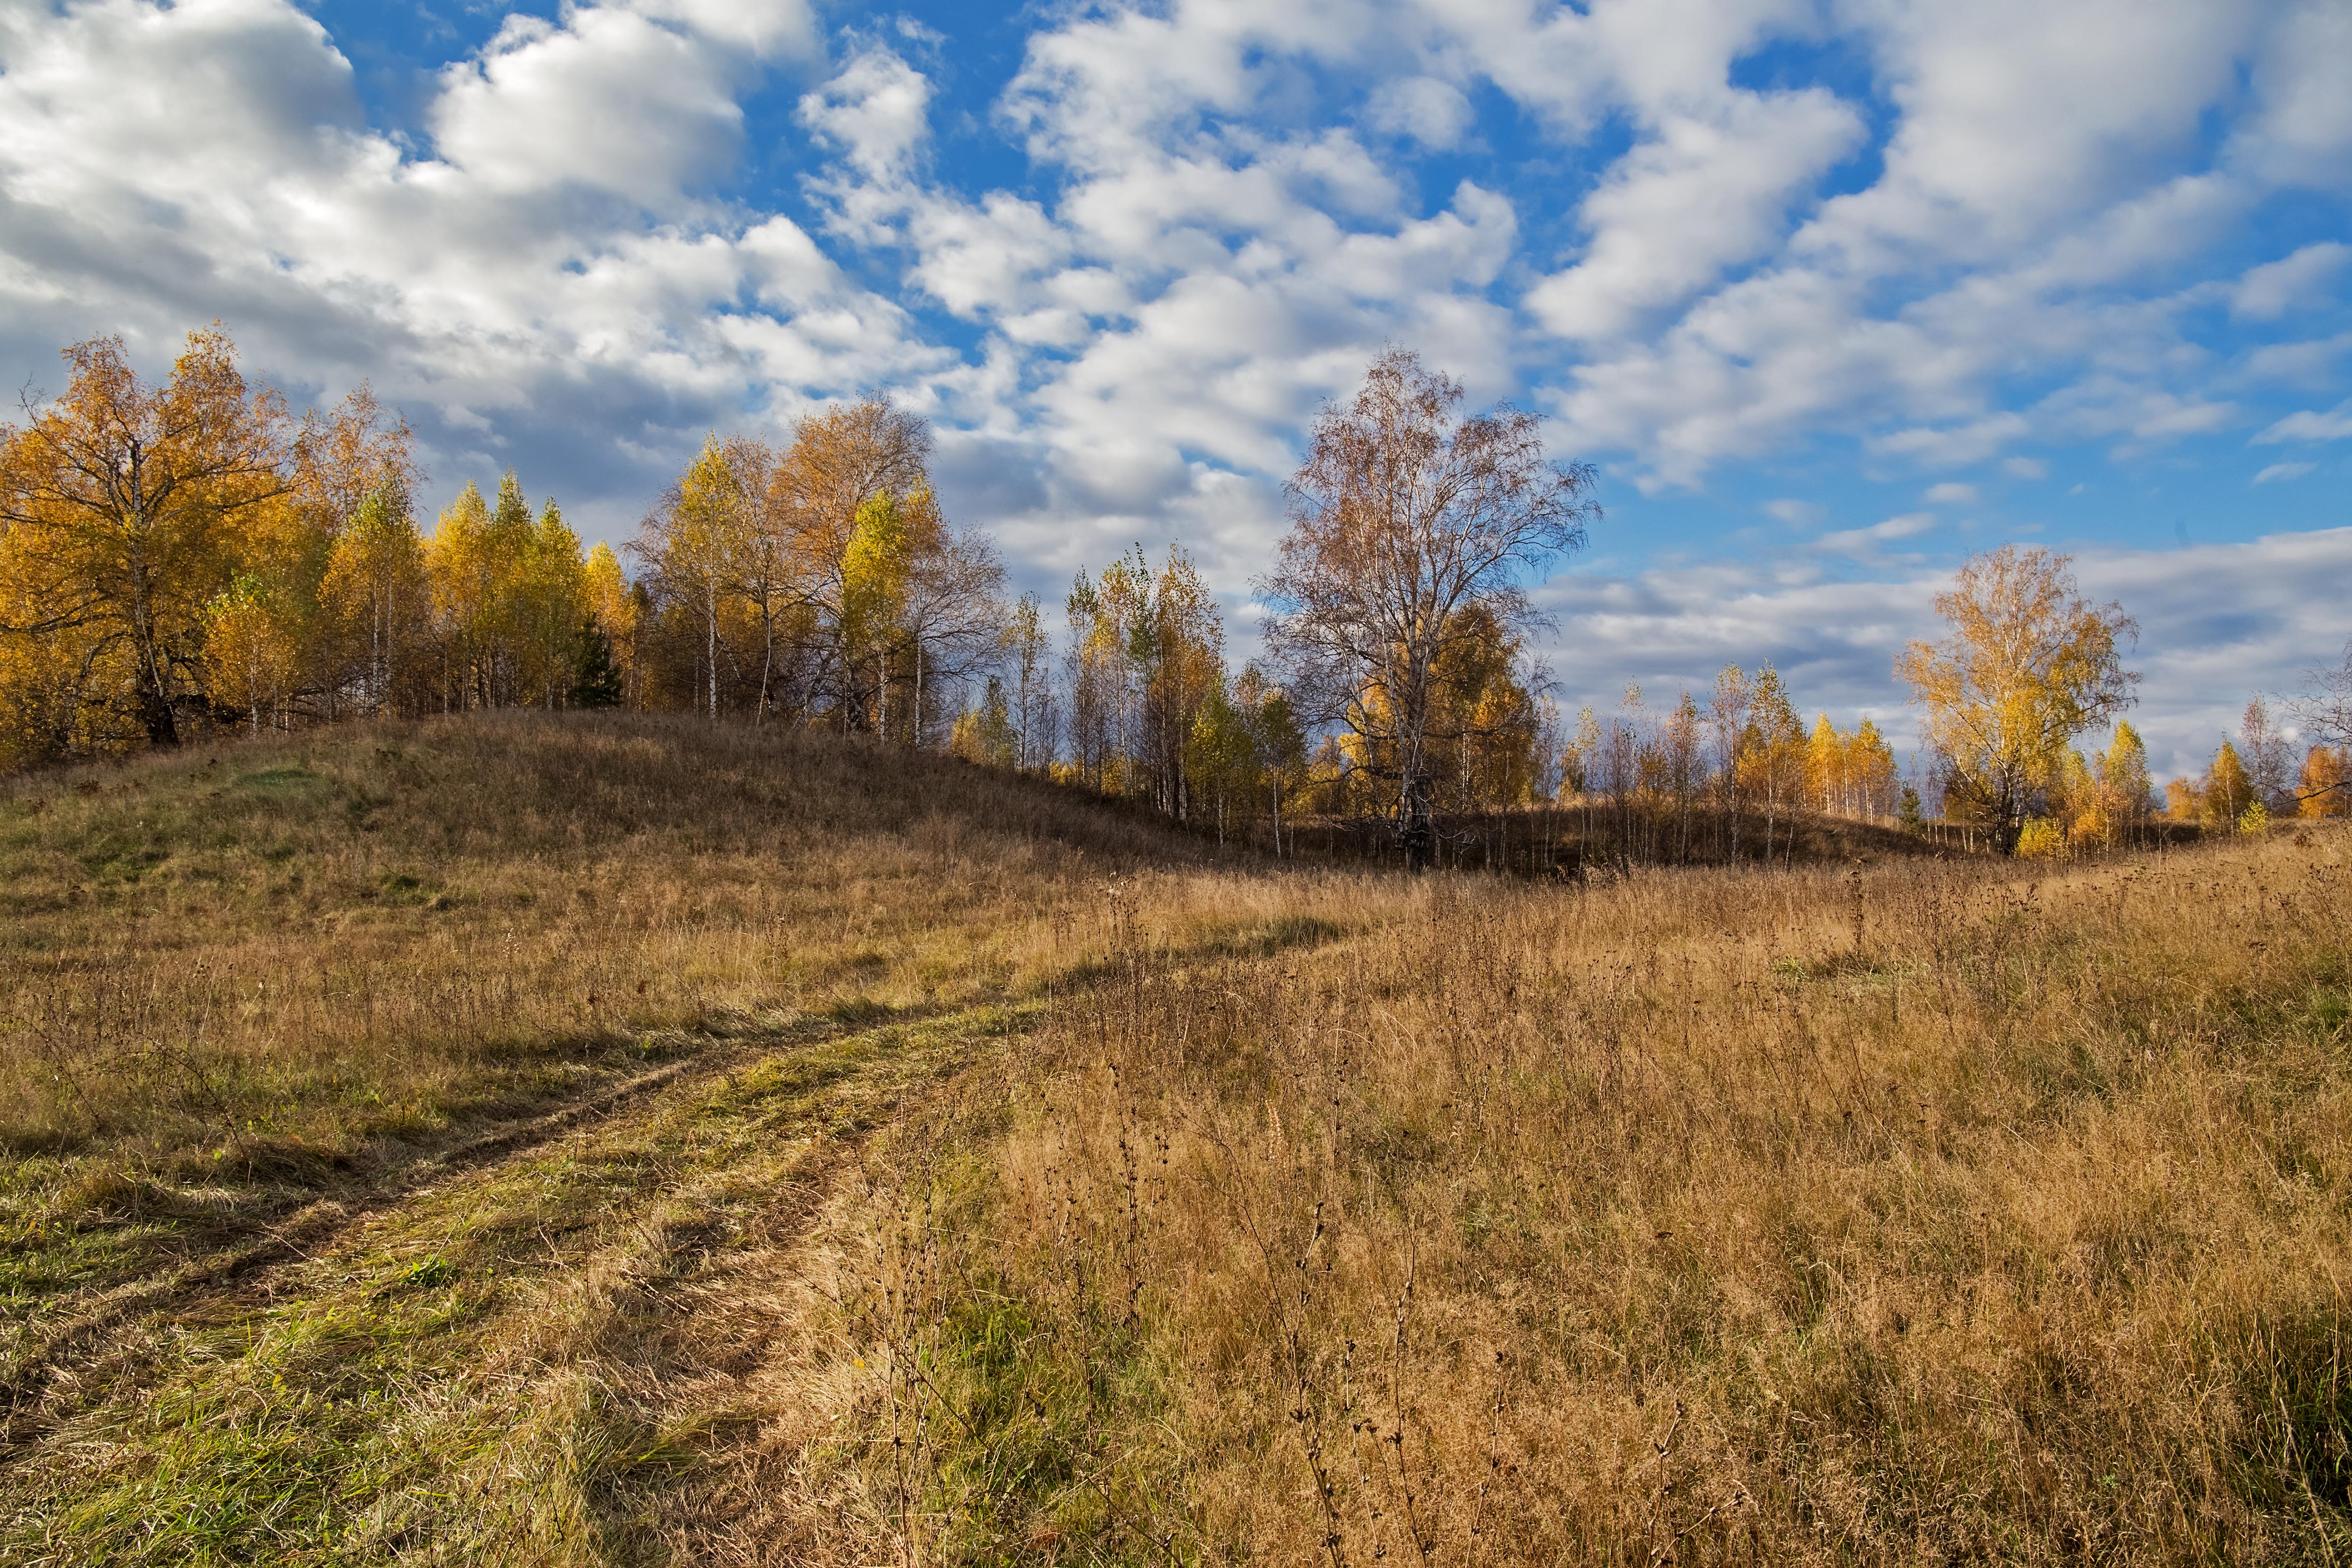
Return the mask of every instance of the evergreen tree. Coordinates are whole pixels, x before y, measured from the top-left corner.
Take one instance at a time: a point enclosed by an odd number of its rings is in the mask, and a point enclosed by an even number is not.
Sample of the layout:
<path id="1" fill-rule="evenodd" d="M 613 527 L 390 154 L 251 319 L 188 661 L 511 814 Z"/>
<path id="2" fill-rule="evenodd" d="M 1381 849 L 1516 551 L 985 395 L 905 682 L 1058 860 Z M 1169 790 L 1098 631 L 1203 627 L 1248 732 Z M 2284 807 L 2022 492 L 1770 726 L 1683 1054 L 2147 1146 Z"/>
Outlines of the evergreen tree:
<path id="1" fill-rule="evenodd" d="M 578 652 L 568 698 L 572 707 L 605 709 L 620 707 L 624 694 L 624 676 L 614 658 L 611 637 L 593 616 L 583 620 L 578 637 Z"/>

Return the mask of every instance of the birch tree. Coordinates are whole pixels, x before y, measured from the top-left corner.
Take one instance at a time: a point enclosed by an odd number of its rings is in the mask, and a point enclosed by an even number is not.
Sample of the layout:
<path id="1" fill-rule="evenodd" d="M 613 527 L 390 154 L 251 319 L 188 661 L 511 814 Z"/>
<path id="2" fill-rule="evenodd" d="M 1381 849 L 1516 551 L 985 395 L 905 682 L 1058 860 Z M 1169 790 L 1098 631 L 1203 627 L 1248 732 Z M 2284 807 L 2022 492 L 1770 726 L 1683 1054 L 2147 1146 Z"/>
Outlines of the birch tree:
<path id="1" fill-rule="evenodd" d="M 1440 659 L 1463 631 L 1465 609 L 1481 605 L 1498 626 L 1520 633 L 1541 623 L 1526 593 L 1526 579 L 1584 543 L 1595 476 L 1589 465 L 1555 463 L 1545 454 L 1536 416 L 1508 407 L 1465 417 L 1462 386 L 1406 350 L 1381 353 L 1349 404 L 1327 407 L 1313 426 L 1307 456 L 1287 487 L 1290 525 L 1274 571 L 1256 585 L 1270 607 L 1265 642 L 1290 671 L 1289 688 L 1307 703 L 1313 721 L 1347 726 L 1371 753 L 1391 757 L 1397 840 L 1409 866 L 1427 868 L 1434 853 L 1429 723 Z"/>
<path id="2" fill-rule="evenodd" d="M 1955 796 L 1990 820 L 2001 850 L 2012 851 L 2028 812 L 2077 735 L 2126 707 L 2138 677 L 2122 667 L 2121 647 L 2137 627 L 2116 604 L 2095 605 L 2079 593 L 2065 556 L 2011 545 L 1970 558 L 1935 604 L 1950 629 L 1938 643 L 1913 642 L 1895 667 L 1922 713 L 1925 737 L 1947 762 L 1947 802 Z"/>

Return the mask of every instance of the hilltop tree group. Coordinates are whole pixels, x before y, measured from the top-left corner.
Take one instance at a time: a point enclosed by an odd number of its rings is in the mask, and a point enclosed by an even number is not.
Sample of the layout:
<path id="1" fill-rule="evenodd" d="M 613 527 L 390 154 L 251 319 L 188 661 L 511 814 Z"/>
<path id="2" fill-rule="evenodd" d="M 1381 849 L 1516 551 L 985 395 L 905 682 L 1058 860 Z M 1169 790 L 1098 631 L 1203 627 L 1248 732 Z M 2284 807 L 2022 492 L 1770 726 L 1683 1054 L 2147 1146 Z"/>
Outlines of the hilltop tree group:
<path id="1" fill-rule="evenodd" d="M 69 349 L 68 390 L 20 427 L 0 426 L 0 756 L 16 766 L 144 744 L 173 746 L 194 726 L 273 728 L 362 714 L 571 701 L 583 666 L 611 658 L 603 617 L 626 591 L 609 549 L 587 557 L 551 501 L 535 518 L 510 473 L 491 502 L 469 484 L 426 538 L 416 526 L 409 499 L 416 477 L 409 430 L 362 386 L 331 409 L 292 416 L 278 392 L 244 380 L 227 338 L 216 329 L 194 333 L 163 384 L 142 382 L 115 338 Z"/>

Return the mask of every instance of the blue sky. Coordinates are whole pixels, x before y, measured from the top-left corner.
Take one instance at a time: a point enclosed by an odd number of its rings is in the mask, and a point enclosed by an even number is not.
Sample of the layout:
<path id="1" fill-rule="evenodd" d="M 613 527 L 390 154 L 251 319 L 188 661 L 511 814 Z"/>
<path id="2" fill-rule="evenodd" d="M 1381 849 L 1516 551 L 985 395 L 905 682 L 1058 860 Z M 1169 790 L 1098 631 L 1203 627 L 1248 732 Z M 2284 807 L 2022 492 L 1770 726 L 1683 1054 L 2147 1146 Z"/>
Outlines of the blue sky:
<path id="1" fill-rule="evenodd" d="M 1559 452 L 1600 465 L 1607 517 L 1543 595 L 1559 618 L 1549 657 L 1568 705 L 1704 681 L 1721 662 L 1777 659 L 1807 706 L 1909 729 L 1888 666 L 1903 638 L 1930 629 L 1936 585 L 1966 553 L 2012 540 L 2074 551 L 2084 584 L 2140 618 L 2141 721 L 2163 766 L 2194 766 L 2253 692 L 2284 690 L 2352 634 L 2352 6 L 2152 0 L 1643 0 L 862 6 L 786 0 L 627 0 L 510 6 L 457 0 L 0 0 L 0 372 L 54 391 L 63 343 L 112 330 L 157 367 L 188 327 L 222 318 L 259 372 L 312 396 L 368 378 L 415 424 L 438 499 L 511 466 L 595 536 L 618 540 L 707 429 L 782 429 L 824 402 L 885 386 L 933 419 L 950 512 L 995 532 L 1020 583 L 1049 594 L 1132 541 L 1186 543 L 1224 595 L 1242 646 L 1303 426 L 1387 342 L 1413 345 L 1472 389 L 1541 411 Z"/>

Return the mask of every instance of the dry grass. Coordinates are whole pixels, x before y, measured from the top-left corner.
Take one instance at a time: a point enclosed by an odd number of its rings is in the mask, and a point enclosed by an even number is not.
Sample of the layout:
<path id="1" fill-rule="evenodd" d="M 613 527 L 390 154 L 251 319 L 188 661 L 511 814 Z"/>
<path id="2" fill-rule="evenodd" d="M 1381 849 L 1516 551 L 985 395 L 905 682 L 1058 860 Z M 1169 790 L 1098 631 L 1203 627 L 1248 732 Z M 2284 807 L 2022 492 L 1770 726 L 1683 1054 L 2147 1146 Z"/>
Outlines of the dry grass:
<path id="1" fill-rule="evenodd" d="M 2352 1067 L 2347 1063 L 2352 845 L 2336 830 L 2092 868 L 2053 879 L 1980 863 L 1789 875 L 1663 874 L 1580 895 L 1460 881 L 1365 885 L 1356 901 L 1378 929 L 1320 954 L 1202 964 L 1136 942 L 1117 981 L 1057 1006 L 1036 1069 L 1012 1093 L 976 1099 L 901 1160 L 895 1228 L 838 1236 L 833 1355 L 803 1351 L 796 1387 L 834 1387 L 834 1426 L 896 1430 L 891 1450 L 828 1444 L 824 1426 L 782 1421 L 747 1470 L 775 1529 L 799 1497 L 851 1497 L 869 1528 L 831 1552 L 804 1527 L 774 1559 L 998 1561 L 1008 1554 L 1188 1562 L 2334 1562 L 2352 1551 L 2352 1416 L 2341 1284 L 2352 1275 Z"/>
<path id="2" fill-rule="evenodd" d="M 521 714 L 344 730 L 16 781 L 0 796 L 0 1391 L 56 1349 L 53 1331 L 136 1291 L 215 1272 L 322 1203 L 371 1205 L 484 1131 L 691 1068 L 716 1047 L 791 1042 L 1030 994 L 1091 961 L 1068 904 L 1139 858 L 1182 864 L 1201 847 L 1045 788 L 954 763 L 811 737 L 643 718 L 545 720 Z"/>
<path id="3" fill-rule="evenodd" d="M 6 1252 L 18 1331 L 197 1253 L 206 1228 L 345 1205 L 299 1256 L 196 1289 L 167 1282 L 123 1343 L 61 1372 L 0 1468 L 0 1557 L 10 1561 L 680 1563 L 2336 1562 L 2352 1552 L 2352 1432 L 2339 1282 L 2352 1273 L 2351 840 L 2337 827 L 2052 871 L 1959 858 L 1832 870 L 1663 872 L 1577 889 L 1235 862 L 1097 805 L 957 766 L 816 742 L 625 721 L 463 725 L 163 763 L 0 805 L 14 906 Z M 152 1037 L 200 1058 L 243 1120 L 231 1128 L 163 1056 L 109 1058 L 130 1036 L 37 1034 L 119 992 L 153 995 Z M 467 1129 L 667 1069 L 613 1112 L 474 1163 L 435 1163 Z M 236 781 L 300 766 L 293 806 L 252 808 Z M 145 822 L 172 823 L 158 868 L 111 872 Z M 197 820 L 239 844 L 187 849 Z"/>

